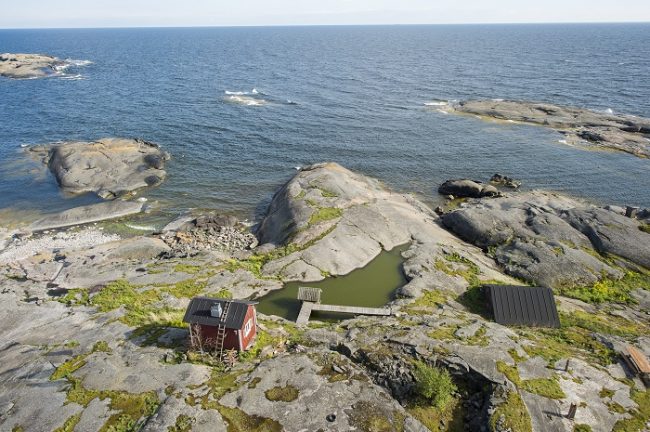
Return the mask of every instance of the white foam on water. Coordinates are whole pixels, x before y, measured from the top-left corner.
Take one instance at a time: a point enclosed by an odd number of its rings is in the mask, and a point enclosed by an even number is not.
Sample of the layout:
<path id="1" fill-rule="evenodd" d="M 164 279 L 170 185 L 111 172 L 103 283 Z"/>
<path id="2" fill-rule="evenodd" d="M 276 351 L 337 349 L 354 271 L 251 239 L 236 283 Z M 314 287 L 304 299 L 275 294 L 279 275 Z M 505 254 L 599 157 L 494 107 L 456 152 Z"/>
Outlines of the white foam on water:
<path id="1" fill-rule="evenodd" d="M 230 95 L 224 99 L 232 103 L 245 105 L 248 106 L 262 106 L 267 104 L 267 101 L 263 99 L 257 99 L 253 97 L 242 95 Z"/>
<path id="2" fill-rule="evenodd" d="M 80 74 L 75 74 L 77 75 L 64 75 L 60 76 L 60 79 L 65 80 L 75 81 L 80 80 L 84 80 L 87 78 Z"/>
<path id="3" fill-rule="evenodd" d="M 567 140 L 561 139 L 562 140 L 558 140 L 558 143 L 564 144 L 568 144 Z"/>
<path id="4" fill-rule="evenodd" d="M 449 112 L 442 109 L 437 109 L 436 111 L 443 114 L 448 115 L 449 113 Z"/>
<path id="5" fill-rule="evenodd" d="M 88 65 L 93 64 L 93 62 L 89 60 L 66 59 L 65 62 L 70 65 L 79 67 L 88 66 Z"/>
<path id="6" fill-rule="evenodd" d="M 610 108 L 608 108 L 604 111 L 609 114 L 614 114 L 614 111 Z"/>
<path id="7" fill-rule="evenodd" d="M 433 101 L 429 102 L 425 102 L 424 105 L 427 106 L 445 106 L 449 105 L 449 102 L 445 101 Z"/>
<path id="8" fill-rule="evenodd" d="M 492 101 L 497 102 L 502 102 L 505 100 L 501 98 L 495 98 L 493 99 L 492 100 Z"/>

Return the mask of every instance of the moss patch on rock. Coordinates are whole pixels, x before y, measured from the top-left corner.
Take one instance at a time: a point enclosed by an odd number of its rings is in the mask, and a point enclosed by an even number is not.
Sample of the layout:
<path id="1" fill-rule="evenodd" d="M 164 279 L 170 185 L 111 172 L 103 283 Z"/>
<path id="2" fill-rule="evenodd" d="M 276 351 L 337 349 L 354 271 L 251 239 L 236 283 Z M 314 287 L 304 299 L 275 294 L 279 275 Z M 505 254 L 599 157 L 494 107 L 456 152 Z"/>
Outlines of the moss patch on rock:
<path id="1" fill-rule="evenodd" d="M 553 399 L 562 399 L 566 397 L 566 395 L 562 390 L 556 376 L 552 378 L 539 378 L 524 380 L 520 378 L 519 373 L 516 366 L 510 366 L 503 362 L 497 360 L 497 370 L 505 375 L 516 387 L 529 392 L 537 394 L 541 396 Z"/>
<path id="2" fill-rule="evenodd" d="M 355 404 L 349 414 L 349 425 L 356 428 L 364 432 L 403 432 L 405 418 L 404 414 L 397 410 L 387 411 L 378 406 L 366 401 L 362 401 Z"/>
<path id="3" fill-rule="evenodd" d="M 277 386 L 265 391 L 265 397 L 270 401 L 292 402 L 298 398 L 299 392 L 297 388 L 291 385 L 287 385 L 283 387 Z"/>
<path id="4" fill-rule="evenodd" d="M 249 415 L 240 409 L 219 405 L 217 409 L 228 425 L 227 430 L 229 432 L 282 432 L 283 430 L 282 425 L 275 420 L 255 415 Z"/>

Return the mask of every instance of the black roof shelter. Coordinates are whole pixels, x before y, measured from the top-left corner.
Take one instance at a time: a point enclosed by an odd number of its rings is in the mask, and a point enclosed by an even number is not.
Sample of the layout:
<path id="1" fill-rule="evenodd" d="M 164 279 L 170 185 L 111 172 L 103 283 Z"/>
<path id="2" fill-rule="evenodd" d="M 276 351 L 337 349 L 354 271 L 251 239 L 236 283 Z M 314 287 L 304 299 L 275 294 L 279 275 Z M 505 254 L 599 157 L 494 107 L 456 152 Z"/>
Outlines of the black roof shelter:
<path id="1" fill-rule="evenodd" d="M 496 322 L 503 325 L 516 325 L 560 328 L 560 322 L 552 290 L 546 287 L 537 287 L 506 285 L 485 285 L 484 290 L 492 310 Z"/>
<path id="2" fill-rule="evenodd" d="M 237 300 L 219 299 L 203 297 L 194 297 L 191 301 L 186 311 L 183 321 L 192 324 L 198 324 L 212 326 L 220 326 L 220 318 L 211 316 L 211 306 L 219 304 L 225 309 L 226 303 L 230 303 L 226 315 L 224 324 L 227 329 L 241 329 L 249 306 L 258 304 L 256 302 L 241 300 Z"/>

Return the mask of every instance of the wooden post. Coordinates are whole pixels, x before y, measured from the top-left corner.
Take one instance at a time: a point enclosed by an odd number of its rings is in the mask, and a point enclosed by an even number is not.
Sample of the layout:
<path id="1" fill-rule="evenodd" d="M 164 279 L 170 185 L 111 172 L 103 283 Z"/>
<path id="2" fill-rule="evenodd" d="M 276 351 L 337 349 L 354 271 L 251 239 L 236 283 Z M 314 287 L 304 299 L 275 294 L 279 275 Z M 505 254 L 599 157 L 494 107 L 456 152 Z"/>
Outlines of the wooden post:
<path id="1" fill-rule="evenodd" d="M 570 363 L 570 359 L 567 359 L 566 362 L 564 369 L 565 372 L 568 372 Z"/>
<path id="2" fill-rule="evenodd" d="M 569 420 L 573 420 L 575 417 L 577 409 L 577 404 L 575 403 L 571 403 L 567 417 Z"/>

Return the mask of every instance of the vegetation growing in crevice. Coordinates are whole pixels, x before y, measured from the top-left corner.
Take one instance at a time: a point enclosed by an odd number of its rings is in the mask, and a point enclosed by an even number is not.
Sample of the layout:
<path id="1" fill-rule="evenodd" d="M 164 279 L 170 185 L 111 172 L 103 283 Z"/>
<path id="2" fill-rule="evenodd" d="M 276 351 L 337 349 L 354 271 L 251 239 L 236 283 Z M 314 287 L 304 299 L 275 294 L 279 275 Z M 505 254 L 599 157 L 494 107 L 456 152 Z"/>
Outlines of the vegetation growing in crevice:
<path id="1" fill-rule="evenodd" d="M 491 430 L 497 430 L 498 424 L 501 430 L 505 430 L 509 429 L 513 431 L 522 432 L 532 432 L 532 424 L 529 412 L 520 395 L 516 391 L 512 391 L 507 394 L 505 402 L 498 406 L 493 413 L 490 419 Z"/>
<path id="2" fill-rule="evenodd" d="M 451 376 L 447 370 L 433 366 L 428 365 L 419 361 L 414 363 L 414 367 L 413 374 L 415 378 L 417 394 L 432 405 L 439 409 L 443 409 L 452 401 L 454 392 L 458 389 L 453 382 Z"/>
<path id="3" fill-rule="evenodd" d="M 81 417 L 81 413 L 69 417 L 62 426 L 54 430 L 54 432 L 73 432 L 76 426 L 79 422 Z"/>
<path id="4" fill-rule="evenodd" d="M 563 296 L 574 298 L 590 303 L 598 304 L 607 302 L 625 304 L 635 304 L 637 301 L 632 297 L 631 292 L 636 289 L 650 289 L 650 273 L 644 272 L 643 273 L 626 270 L 622 279 L 616 279 L 605 275 L 598 281 L 591 285 L 581 286 L 583 285 L 558 288 L 558 292 Z"/>
<path id="5" fill-rule="evenodd" d="M 172 426 L 168 427 L 168 432 L 190 432 L 192 429 L 192 425 L 195 420 L 194 418 L 183 414 L 180 414 L 177 418 L 175 424 Z"/>
<path id="6" fill-rule="evenodd" d="M 505 375 L 517 388 L 549 398 L 554 399 L 562 399 L 566 397 L 565 393 L 563 392 L 555 375 L 551 378 L 538 378 L 523 380 L 520 377 L 516 366 L 510 366 L 501 361 L 497 361 L 497 370 Z"/>
<path id="7" fill-rule="evenodd" d="M 238 408 L 231 408 L 219 404 L 216 408 L 227 423 L 228 425 L 227 432 L 279 432 L 283 431 L 282 425 L 275 420 L 255 415 L 250 415 Z"/>
<path id="8" fill-rule="evenodd" d="M 647 430 L 646 426 L 650 420 L 650 391 L 639 391 L 635 389 L 631 389 L 631 399 L 638 404 L 638 408 L 629 411 L 630 418 L 620 420 L 614 425 L 613 432 L 641 432 Z"/>

